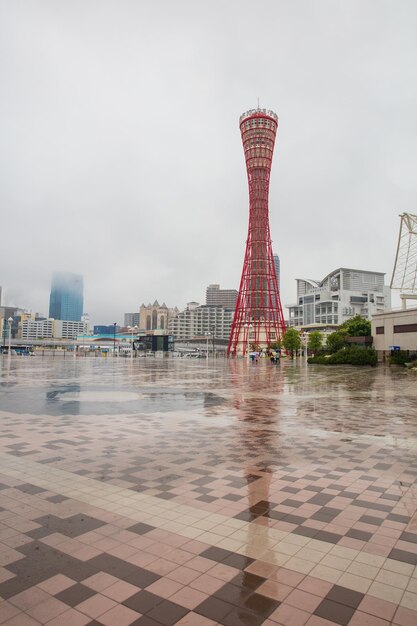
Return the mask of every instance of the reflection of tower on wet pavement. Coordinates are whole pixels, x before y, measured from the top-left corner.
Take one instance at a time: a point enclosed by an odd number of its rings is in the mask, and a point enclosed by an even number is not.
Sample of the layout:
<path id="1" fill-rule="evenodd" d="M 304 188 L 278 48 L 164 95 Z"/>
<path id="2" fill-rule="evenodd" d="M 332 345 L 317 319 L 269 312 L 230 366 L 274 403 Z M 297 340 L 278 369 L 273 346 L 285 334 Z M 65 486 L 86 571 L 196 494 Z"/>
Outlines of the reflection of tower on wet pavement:
<path id="1" fill-rule="evenodd" d="M 283 389 L 284 381 L 282 370 L 265 360 L 259 367 L 248 367 L 245 375 L 238 367 L 239 363 L 235 361 L 229 361 L 230 380 L 233 386 L 233 393 L 232 404 L 237 414 L 239 433 L 239 446 L 232 459 L 236 457 L 236 461 L 245 462 L 245 467 L 251 464 L 255 472 L 269 473 L 272 467 L 278 464 L 281 458 L 280 451 L 280 395 Z"/>
<path id="2" fill-rule="evenodd" d="M 231 379 L 234 384 L 234 395 L 233 404 L 236 410 L 238 420 L 236 427 L 239 433 L 239 442 L 236 454 L 232 455 L 232 459 L 240 462 L 247 487 L 247 509 L 236 515 L 237 519 L 247 522 L 245 542 L 246 566 L 242 572 L 242 584 L 241 589 L 242 603 L 245 607 L 245 599 L 248 588 L 252 584 L 253 576 L 249 567 L 254 560 L 262 559 L 262 555 L 268 555 L 268 563 L 273 564 L 274 556 L 273 547 L 275 542 L 269 537 L 269 528 L 274 522 L 274 513 L 273 509 L 276 505 L 270 498 L 270 490 L 273 473 L 273 465 L 279 464 L 279 443 L 280 393 L 283 379 L 280 369 L 265 361 L 255 368 L 247 367 L 247 378 L 233 371 L 240 366 L 234 361 L 230 362 Z"/>
<path id="3" fill-rule="evenodd" d="M 270 508 L 270 493 L 271 471 L 268 467 L 261 472 L 259 468 L 248 465 L 245 469 L 245 475 L 247 483 L 248 499 L 248 517 L 247 521 L 251 522 L 261 517 L 269 518 Z"/>

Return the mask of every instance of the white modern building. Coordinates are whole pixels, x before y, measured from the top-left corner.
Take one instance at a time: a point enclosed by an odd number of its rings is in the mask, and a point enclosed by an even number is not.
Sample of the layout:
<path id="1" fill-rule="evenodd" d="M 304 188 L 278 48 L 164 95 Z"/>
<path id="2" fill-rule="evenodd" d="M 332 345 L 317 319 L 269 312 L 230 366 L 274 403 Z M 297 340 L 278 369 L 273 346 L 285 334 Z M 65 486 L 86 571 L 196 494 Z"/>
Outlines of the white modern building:
<path id="1" fill-rule="evenodd" d="M 21 321 L 19 334 L 21 339 L 29 340 L 46 339 L 50 338 L 63 339 L 74 339 L 79 335 L 88 333 L 88 324 L 84 322 L 48 319 L 36 319 L 26 318 Z"/>
<path id="2" fill-rule="evenodd" d="M 50 319 L 36 320 L 37 319 L 26 318 L 21 321 L 20 333 L 20 338 L 28 340 L 31 340 L 47 338 L 53 338 L 53 326 L 54 320 Z"/>
<path id="3" fill-rule="evenodd" d="M 54 338 L 70 339 L 74 339 L 81 334 L 88 335 L 88 322 L 82 322 L 62 320 L 54 320 Z"/>
<path id="4" fill-rule="evenodd" d="M 217 339 L 229 339 L 230 335 L 234 312 L 234 308 L 229 307 L 200 305 L 196 302 L 189 302 L 185 310 L 181 312 L 174 318 L 169 321 L 169 332 L 174 335 L 176 340 L 190 340 L 199 337 L 205 336 L 209 333 Z"/>
<path id="5" fill-rule="evenodd" d="M 384 284 L 384 273 L 344 268 L 340 268 L 331 272 L 321 281 L 306 279 L 297 279 L 297 303 L 286 306 L 289 310 L 288 326 L 303 327 L 317 325 L 340 325 L 357 314 L 370 320 L 372 315 L 388 310 L 391 306 L 391 297 L 390 288 Z"/>

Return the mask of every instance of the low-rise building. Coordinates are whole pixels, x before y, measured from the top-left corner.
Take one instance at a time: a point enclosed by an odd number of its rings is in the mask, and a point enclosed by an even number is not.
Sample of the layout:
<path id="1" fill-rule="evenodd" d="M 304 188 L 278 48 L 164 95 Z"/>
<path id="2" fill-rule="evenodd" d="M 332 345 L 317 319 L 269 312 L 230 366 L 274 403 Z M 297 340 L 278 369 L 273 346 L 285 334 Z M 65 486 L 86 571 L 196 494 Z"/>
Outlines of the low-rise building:
<path id="1" fill-rule="evenodd" d="M 53 331 L 53 338 L 74 339 L 81 334 L 88 335 L 88 322 L 83 322 L 64 320 L 54 320 Z"/>
<path id="2" fill-rule="evenodd" d="M 117 324 L 113 323 L 114 324 L 106 325 L 94 325 L 93 328 L 93 333 L 94 335 L 105 334 L 110 334 L 112 335 L 119 332 L 120 328 L 121 327 Z"/>
<path id="3" fill-rule="evenodd" d="M 390 288 L 384 284 L 384 273 L 344 268 L 337 268 L 320 281 L 305 279 L 297 279 L 297 303 L 288 305 L 289 313 L 288 326 L 302 327 L 318 324 L 338 326 L 358 314 L 370 320 L 372 315 L 389 309 L 391 305 Z"/>
<path id="4" fill-rule="evenodd" d="M 371 324 L 374 347 L 377 350 L 380 360 L 384 360 L 385 356 L 393 350 L 402 350 L 417 353 L 417 308 L 412 308 L 408 309 L 394 310 L 387 311 L 373 315 Z"/>
<path id="5" fill-rule="evenodd" d="M 20 325 L 19 334 L 21 339 L 29 340 L 46 339 L 52 338 L 61 339 L 74 339 L 82 333 L 86 334 L 88 330 L 87 323 L 77 321 L 46 319 L 35 319 L 28 316 L 21 320 Z"/>
<path id="6" fill-rule="evenodd" d="M 169 330 L 177 340 L 190 340 L 196 337 L 207 336 L 209 335 L 218 339 L 229 339 L 230 335 L 234 312 L 234 308 L 218 306 L 199 305 L 197 302 L 191 302 L 187 304 L 186 309 L 170 320 L 169 325 Z"/>

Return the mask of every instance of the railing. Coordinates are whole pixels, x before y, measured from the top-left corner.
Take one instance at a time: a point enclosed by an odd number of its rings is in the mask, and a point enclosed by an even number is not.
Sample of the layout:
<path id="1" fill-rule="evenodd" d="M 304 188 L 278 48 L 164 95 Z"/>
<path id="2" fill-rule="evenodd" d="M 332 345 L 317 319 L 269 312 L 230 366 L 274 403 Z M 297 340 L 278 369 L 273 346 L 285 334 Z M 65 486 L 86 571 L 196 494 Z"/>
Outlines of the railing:
<path id="1" fill-rule="evenodd" d="M 240 123 L 247 118 L 251 117 L 254 115 L 259 114 L 267 116 L 273 118 L 276 122 L 278 121 L 278 117 L 276 113 L 271 110 L 263 109 L 257 108 L 259 109 L 252 109 L 245 112 L 241 115 L 239 119 L 239 123 Z"/>

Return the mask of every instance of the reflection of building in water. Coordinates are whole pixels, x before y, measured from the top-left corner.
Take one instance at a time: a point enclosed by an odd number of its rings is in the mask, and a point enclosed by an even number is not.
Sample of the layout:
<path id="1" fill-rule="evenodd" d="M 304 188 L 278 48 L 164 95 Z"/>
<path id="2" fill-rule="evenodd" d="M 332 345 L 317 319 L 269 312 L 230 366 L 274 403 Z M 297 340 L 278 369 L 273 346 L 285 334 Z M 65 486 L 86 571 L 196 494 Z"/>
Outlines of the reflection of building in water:
<path id="1" fill-rule="evenodd" d="M 210 410 L 211 408 L 213 413 L 216 413 L 216 409 L 224 404 L 225 400 L 224 398 L 218 395 L 211 392 L 204 392 L 204 397 L 203 404 L 204 408 Z"/>
<path id="2" fill-rule="evenodd" d="M 80 410 L 80 402 L 76 400 L 65 400 L 65 394 L 70 394 L 79 393 L 81 389 L 80 384 L 69 384 L 71 385 L 61 386 L 56 389 L 52 389 L 46 392 L 46 399 L 49 404 L 56 402 L 59 403 L 59 410 L 57 406 L 57 410 L 58 414 L 72 415 L 79 414 Z"/>

